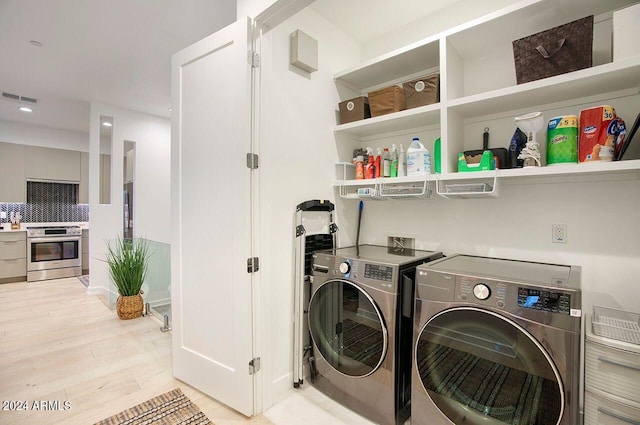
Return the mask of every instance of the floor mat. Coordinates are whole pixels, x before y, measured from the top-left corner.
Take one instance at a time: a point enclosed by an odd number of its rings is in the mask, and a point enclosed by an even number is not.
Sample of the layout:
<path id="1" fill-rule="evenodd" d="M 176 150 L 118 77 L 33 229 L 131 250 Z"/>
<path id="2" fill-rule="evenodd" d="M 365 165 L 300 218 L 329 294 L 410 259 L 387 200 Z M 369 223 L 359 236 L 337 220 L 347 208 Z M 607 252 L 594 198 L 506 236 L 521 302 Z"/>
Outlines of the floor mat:
<path id="1" fill-rule="evenodd" d="M 188 397 L 187 398 L 178 387 L 170 392 L 165 393 L 101 421 L 94 425 L 140 425 L 144 424 L 155 425 L 183 424 L 198 425 L 213 424 Z"/>

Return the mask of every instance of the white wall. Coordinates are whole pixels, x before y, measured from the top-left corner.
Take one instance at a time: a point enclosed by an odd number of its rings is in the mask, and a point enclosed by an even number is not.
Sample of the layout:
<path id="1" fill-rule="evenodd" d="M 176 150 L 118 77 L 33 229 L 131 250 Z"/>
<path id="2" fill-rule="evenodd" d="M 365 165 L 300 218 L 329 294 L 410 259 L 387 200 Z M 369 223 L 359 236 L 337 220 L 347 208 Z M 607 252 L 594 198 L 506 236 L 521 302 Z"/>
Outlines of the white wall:
<path id="1" fill-rule="evenodd" d="M 495 199 L 451 200 L 435 196 L 428 200 L 381 202 L 365 202 L 360 239 L 361 243 L 386 244 L 387 237 L 393 235 L 415 237 L 416 248 L 441 251 L 446 254 L 459 253 L 562 264 L 578 265 L 582 267 L 583 310 L 589 313 L 594 303 L 640 312 L 640 299 L 637 295 L 637 277 L 640 273 L 640 183 L 637 173 L 604 181 L 593 179 L 547 179 L 540 181 L 504 180 L 500 182 L 499 197 Z M 355 226 L 345 224 L 353 222 L 357 205 L 356 201 L 338 201 L 342 236 L 349 236 L 349 243 L 355 240 Z M 568 224 L 568 239 L 566 244 L 552 243 L 551 232 L 552 224 Z"/>
<path id="2" fill-rule="evenodd" d="M 0 141 L 11 143 L 63 149 L 87 152 L 89 151 L 89 134 L 75 131 L 58 129 L 47 127 L 35 126 L 18 122 L 0 120 Z"/>
<path id="3" fill-rule="evenodd" d="M 261 128 L 260 151 L 260 243 L 261 285 L 266 287 L 264 305 L 268 306 L 262 330 L 266 342 L 265 371 L 270 374 L 264 378 L 271 391 L 266 391 L 265 409 L 292 385 L 292 331 L 293 273 L 295 208 L 299 203 L 312 199 L 334 199 L 331 186 L 336 155 L 331 123 L 335 123 L 335 109 L 339 99 L 332 77 L 333 73 L 358 63 L 360 56 L 359 47 L 344 34 L 310 10 L 306 9 L 267 34 L 264 40 L 261 69 L 262 83 L 260 124 Z M 319 41 L 319 70 L 311 75 L 289 66 L 289 34 L 299 28 Z"/>
<path id="4" fill-rule="evenodd" d="M 124 158 L 124 141 L 135 141 L 136 161 L 134 169 L 134 228 L 135 236 L 167 244 L 170 242 L 170 120 L 163 118 L 96 103 L 91 103 L 90 136 L 90 223 L 91 228 L 90 247 L 90 264 L 91 274 L 90 293 L 101 293 L 110 297 L 116 295 L 109 290 L 110 286 L 107 269 L 104 262 L 106 246 L 105 241 L 122 235 L 123 205 L 122 193 L 124 160 L 112 160 L 111 205 L 99 205 L 99 120 L 101 115 L 113 117 L 112 158 Z"/>

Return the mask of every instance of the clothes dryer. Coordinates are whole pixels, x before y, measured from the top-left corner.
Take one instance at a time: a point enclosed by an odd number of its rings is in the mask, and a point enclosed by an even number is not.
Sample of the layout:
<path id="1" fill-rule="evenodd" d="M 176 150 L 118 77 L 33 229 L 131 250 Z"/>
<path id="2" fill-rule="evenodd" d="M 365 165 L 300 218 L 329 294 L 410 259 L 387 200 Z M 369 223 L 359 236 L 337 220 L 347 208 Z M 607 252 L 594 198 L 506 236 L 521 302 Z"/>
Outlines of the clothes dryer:
<path id="1" fill-rule="evenodd" d="M 414 319 L 414 358 L 412 372 L 411 425 L 505 425 L 575 425 L 579 423 L 579 397 L 581 314 L 580 267 L 457 255 L 418 267 Z"/>
<path id="2" fill-rule="evenodd" d="M 411 360 L 413 294 L 416 266 L 444 256 L 438 252 L 411 250 L 396 251 L 392 248 L 370 245 L 363 245 L 313 253 L 311 296 L 308 311 L 309 328 L 312 339 L 314 359 L 311 363 L 311 384 L 336 401 L 379 424 L 394 425 L 403 423 L 409 415 Z"/>

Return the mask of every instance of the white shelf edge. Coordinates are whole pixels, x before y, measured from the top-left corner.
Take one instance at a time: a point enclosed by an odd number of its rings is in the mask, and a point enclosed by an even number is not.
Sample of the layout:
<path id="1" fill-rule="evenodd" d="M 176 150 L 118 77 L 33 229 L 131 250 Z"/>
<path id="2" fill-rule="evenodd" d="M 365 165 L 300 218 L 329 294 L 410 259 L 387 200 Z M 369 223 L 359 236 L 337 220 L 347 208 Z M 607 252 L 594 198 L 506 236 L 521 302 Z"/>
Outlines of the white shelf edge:
<path id="1" fill-rule="evenodd" d="M 624 172 L 640 172 L 640 159 L 619 161 L 553 165 L 549 166 L 506 169 L 498 169 L 497 174 L 498 178 L 518 178 L 534 176 L 551 176 L 553 177 L 575 175 L 590 175 L 602 173 L 610 174 Z M 442 174 L 439 179 L 443 181 L 463 180 L 486 179 L 493 178 L 495 171 L 479 171 L 477 172 L 459 172 Z"/>
<path id="2" fill-rule="evenodd" d="M 386 126 L 391 127 L 396 126 L 401 127 L 403 122 L 417 119 L 421 116 L 427 116 L 432 113 L 439 113 L 441 109 L 441 102 L 433 104 L 417 107 L 376 117 L 369 118 L 344 124 L 340 124 L 334 128 L 334 133 L 338 134 L 342 133 L 359 135 L 361 136 L 373 133 L 378 133 L 377 128 L 381 128 Z M 430 124 L 426 123 L 422 126 L 427 126 Z"/>
<path id="3" fill-rule="evenodd" d="M 438 33 L 392 51 L 366 61 L 360 64 L 337 73 L 333 77 L 335 81 L 341 80 L 341 79 L 359 71 L 374 67 L 388 61 L 392 61 L 395 58 L 401 55 L 420 48 L 432 43 L 438 42 L 443 34 Z"/>

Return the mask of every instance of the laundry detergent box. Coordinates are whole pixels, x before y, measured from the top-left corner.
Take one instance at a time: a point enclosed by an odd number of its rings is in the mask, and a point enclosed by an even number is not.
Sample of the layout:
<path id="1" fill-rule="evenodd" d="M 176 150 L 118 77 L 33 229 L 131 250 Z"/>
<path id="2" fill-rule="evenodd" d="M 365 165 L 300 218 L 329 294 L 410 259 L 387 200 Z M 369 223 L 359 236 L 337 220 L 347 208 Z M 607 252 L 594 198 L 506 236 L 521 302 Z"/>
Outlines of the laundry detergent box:
<path id="1" fill-rule="evenodd" d="M 615 109 L 609 105 L 604 105 L 586 109 L 580 112 L 579 123 L 578 162 L 595 161 L 608 158 L 607 153 L 613 152 L 616 134 L 610 134 L 613 130 L 613 126 L 610 125 L 616 117 Z"/>

